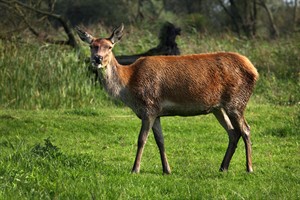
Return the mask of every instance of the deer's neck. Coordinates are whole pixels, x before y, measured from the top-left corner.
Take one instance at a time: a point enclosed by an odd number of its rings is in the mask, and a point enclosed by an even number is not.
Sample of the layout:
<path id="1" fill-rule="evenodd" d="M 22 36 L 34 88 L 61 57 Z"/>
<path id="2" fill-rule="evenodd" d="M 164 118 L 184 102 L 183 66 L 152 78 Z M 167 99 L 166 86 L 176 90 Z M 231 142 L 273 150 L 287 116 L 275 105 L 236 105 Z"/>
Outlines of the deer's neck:
<path id="1" fill-rule="evenodd" d="M 128 90 L 127 86 L 130 80 L 132 74 L 132 70 L 131 66 L 123 66 L 119 64 L 113 55 L 112 54 L 112 58 L 110 62 L 106 68 L 102 69 L 100 74 L 101 80 L 106 91 L 112 96 L 123 101 L 125 104 L 128 97 Z"/>

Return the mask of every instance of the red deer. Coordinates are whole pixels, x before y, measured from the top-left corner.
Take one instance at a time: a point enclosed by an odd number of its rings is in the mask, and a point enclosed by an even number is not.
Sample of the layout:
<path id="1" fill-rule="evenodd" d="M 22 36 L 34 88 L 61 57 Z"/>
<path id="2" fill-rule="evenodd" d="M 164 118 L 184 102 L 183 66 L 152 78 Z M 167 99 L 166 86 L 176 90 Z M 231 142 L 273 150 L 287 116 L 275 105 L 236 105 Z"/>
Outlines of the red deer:
<path id="1" fill-rule="evenodd" d="M 258 74 L 256 69 L 247 58 L 236 53 L 225 53 L 225 52 L 179 56 L 152 56 L 139 58 L 136 62 L 127 66 L 120 65 L 117 61 L 112 51 L 113 47 L 121 38 L 123 34 L 123 24 L 114 30 L 109 38 L 96 38 L 85 32 L 77 29 L 78 34 L 82 40 L 88 43 L 91 49 L 91 63 L 99 68 L 101 79 L 106 90 L 109 94 L 119 99 L 132 109 L 137 116 L 141 119 L 142 124 L 138 139 L 136 158 L 132 170 L 133 173 L 139 173 L 142 154 L 150 129 L 152 129 L 160 153 L 162 165 L 163 173 L 167 174 L 171 173 L 170 167 L 168 163 L 164 145 L 164 140 L 160 121 L 160 117 L 165 116 L 192 116 L 204 114 L 213 113 L 219 122 L 227 132 L 229 137 L 229 144 L 223 160 L 221 164 L 220 171 L 227 171 L 232 157 L 235 151 L 238 142 L 241 136 L 245 144 L 246 160 L 246 168 L 248 172 L 253 172 L 251 154 L 250 127 L 247 123 L 244 117 L 244 111 L 247 103 L 252 93 L 255 83 L 258 78 Z"/>

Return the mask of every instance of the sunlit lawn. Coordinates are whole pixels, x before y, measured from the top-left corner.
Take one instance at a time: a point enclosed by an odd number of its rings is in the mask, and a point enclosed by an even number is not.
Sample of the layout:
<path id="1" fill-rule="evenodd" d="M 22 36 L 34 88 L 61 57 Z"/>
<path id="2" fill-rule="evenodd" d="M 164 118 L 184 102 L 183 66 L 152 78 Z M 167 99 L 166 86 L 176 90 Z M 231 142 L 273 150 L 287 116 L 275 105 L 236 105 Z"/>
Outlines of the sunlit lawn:
<path id="1" fill-rule="evenodd" d="M 183 118 L 179 117 L 162 118 L 162 123 L 165 139 L 167 153 L 173 174 L 166 176 L 162 175 L 159 153 L 151 133 L 145 148 L 140 174 L 136 175 L 130 174 L 136 150 L 136 145 L 140 122 L 129 109 L 121 107 L 109 107 L 66 110 L 48 110 L 38 111 L 16 110 L 0 110 L 0 147 L 1 151 L 0 162 L 0 199 L 7 199 L 153 199 L 202 199 L 300 199 L 300 193 L 299 189 L 300 183 L 299 106 L 290 107 L 256 104 L 252 101 L 247 110 L 246 115 L 252 131 L 254 173 L 250 174 L 245 172 L 245 166 L 244 143 L 240 141 L 238 148 L 232 160 L 229 172 L 221 174 L 218 170 L 226 149 L 228 140 L 226 134 L 213 115 Z M 45 143 L 45 139 L 51 144 Z"/>

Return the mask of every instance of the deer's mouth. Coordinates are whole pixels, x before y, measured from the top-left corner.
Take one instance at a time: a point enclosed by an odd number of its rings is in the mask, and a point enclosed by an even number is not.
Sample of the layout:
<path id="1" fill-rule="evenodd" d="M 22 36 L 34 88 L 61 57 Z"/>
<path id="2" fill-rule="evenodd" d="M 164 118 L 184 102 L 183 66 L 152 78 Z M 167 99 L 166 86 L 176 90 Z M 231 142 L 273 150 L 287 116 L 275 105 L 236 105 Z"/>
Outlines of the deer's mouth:
<path id="1" fill-rule="evenodd" d="M 94 68 L 99 69 L 103 68 L 102 62 L 100 62 L 100 63 L 95 60 L 92 60 L 91 63 Z"/>
<path id="2" fill-rule="evenodd" d="M 97 55 L 96 55 L 92 57 L 91 62 L 92 60 L 92 65 L 98 69 L 101 68 L 103 68 L 103 63 L 102 65 L 103 60 L 103 56 Z"/>

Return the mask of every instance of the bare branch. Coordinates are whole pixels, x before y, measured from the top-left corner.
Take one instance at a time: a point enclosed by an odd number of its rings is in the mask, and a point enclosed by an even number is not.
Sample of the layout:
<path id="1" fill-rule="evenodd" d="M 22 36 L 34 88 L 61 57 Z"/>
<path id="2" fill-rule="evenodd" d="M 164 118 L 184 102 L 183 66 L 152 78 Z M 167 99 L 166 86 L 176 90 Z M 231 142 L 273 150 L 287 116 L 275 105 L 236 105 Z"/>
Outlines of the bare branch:
<path id="1" fill-rule="evenodd" d="M 21 7 L 46 16 L 51 17 L 59 21 L 68 37 L 68 41 L 54 41 L 49 39 L 45 39 L 46 42 L 48 42 L 56 44 L 66 44 L 71 46 L 75 48 L 79 47 L 78 46 L 74 35 L 72 29 L 69 24 L 67 20 L 62 17 L 61 15 L 55 14 L 54 13 L 42 10 L 36 8 L 26 4 L 19 1 L 13 0 L 10 1 L 6 0 L 0 0 L 0 3 L 2 3 L 6 5 L 11 5 L 9 6 L 16 5 L 21 6 Z M 24 17 L 24 21 L 28 26 L 28 27 L 35 35 L 39 36 L 40 34 L 35 30 L 34 29 L 26 19 Z M 54 7 L 55 0 L 54 0 L 52 6 L 53 9 Z"/>

